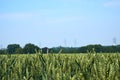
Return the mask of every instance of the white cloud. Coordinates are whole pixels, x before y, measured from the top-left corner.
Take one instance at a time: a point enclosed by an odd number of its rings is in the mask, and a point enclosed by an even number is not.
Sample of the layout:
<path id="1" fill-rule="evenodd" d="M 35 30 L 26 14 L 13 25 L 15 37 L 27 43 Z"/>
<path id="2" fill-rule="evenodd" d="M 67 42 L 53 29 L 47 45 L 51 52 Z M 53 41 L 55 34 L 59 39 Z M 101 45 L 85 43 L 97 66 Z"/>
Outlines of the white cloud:
<path id="1" fill-rule="evenodd" d="M 120 8 L 120 0 L 114 0 L 104 3 L 104 6 L 107 7 L 118 7 L 119 6 Z"/>

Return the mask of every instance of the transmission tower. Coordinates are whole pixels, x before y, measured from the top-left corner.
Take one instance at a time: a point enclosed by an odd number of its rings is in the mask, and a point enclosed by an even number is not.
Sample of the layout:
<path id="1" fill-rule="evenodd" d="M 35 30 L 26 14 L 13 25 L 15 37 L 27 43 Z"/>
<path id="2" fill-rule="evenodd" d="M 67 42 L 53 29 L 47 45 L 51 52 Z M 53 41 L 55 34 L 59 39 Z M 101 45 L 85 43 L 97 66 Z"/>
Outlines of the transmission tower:
<path id="1" fill-rule="evenodd" d="M 67 42 L 65 38 L 64 40 L 64 46 L 66 47 L 67 46 Z"/>
<path id="2" fill-rule="evenodd" d="M 74 40 L 74 47 L 78 46 L 77 45 L 77 40 Z"/>
<path id="3" fill-rule="evenodd" d="M 117 45 L 116 40 L 116 38 L 113 38 L 113 45 L 116 46 Z"/>
<path id="4" fill-rule="evenodd" d="M 0 45 L 0 49 L 3 49 L 3 45 L 1 43 Z"/>

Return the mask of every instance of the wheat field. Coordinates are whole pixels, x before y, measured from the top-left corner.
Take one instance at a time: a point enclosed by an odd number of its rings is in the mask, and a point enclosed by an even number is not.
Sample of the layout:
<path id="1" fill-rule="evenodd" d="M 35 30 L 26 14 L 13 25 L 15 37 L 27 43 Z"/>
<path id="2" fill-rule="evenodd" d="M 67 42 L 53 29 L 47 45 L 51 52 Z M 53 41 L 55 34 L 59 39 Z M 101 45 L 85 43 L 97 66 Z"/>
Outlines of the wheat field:
<path id="1" fill-rule="evenodd" d="M 42 54 L 38 52 L 39 53 L 33 54 L 15 54 L 9 55 L 11 54 L 4 55 L 0 55 L 0 80 L 120 80 L 120 54 L 118 53 L 110 53 L 112 54 L 105 53 L 107 54 L 98 53 L 74 54 Z"/>

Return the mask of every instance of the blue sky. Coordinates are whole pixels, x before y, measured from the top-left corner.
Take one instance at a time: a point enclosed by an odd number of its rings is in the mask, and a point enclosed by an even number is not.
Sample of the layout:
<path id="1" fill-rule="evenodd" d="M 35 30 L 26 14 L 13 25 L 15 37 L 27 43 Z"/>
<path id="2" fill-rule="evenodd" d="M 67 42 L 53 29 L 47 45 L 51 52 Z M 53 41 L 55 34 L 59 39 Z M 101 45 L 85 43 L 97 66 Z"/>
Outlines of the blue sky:
<path id="1" fill-rule="evenodd" d="M 117 38 L 116 39 L 117 44 L 120 44 L 120 1 L 118 0 L 0 0 L 0 47 L 7 47 L 8 44 L 12 44 L 16 43 L 21 45 L 22 47 L 27 43 L 32 43 L 42 47 L 49 46 L 47 47 L 60 46 L 70 46 L 68 47 L 75 46 L 82 46 L 90 44 L 94 44 L 111 45 L 113 44 L 113 38 Z"/>

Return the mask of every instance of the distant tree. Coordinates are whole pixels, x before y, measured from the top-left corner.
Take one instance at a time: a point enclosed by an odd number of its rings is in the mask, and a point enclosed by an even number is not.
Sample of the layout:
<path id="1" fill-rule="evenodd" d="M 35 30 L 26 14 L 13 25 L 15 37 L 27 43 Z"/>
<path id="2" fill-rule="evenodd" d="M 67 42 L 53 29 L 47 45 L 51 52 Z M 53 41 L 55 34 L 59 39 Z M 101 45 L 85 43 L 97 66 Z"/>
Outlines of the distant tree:
<path id="1" fill-rule="evenodd" d="M 81 47 L 79 49 L 80 54 L 81 53 L 86 53 L 87 51 L 87 47 L 85 46 Z"/>
<path id="2" fill-rule="evenodd" d="M 17 54 L 23 54 L 23 49 L 21 48 L 17 48 L 15 52 Z"/>
<path id="3" fill-rule="evenodd" d="M 87 50 L 88 51 L 92 51 L 93 47 L 95 50 L 95 46 L 93 45 L 88 45 L 86 46 Z"/>
<path id="4" fill-rule="evenodd" d="M 94 45 L 87 45 L 86 48 L 88 51 L 92 51 L 93 47 L 95 51 L 96 52 L 102 52 L 102 46 L 100 44 L 96 44 Z"/>
<path id="5" fill-rule="evenodd" d="M 117 52 L 120 52 L 120 45 L 117 45 L 117 49 L 116 47 Z"/>
<path id="6" fill-rule="evenodd" d="M 102 52 L 102 46 L 99 44 L 95 44 L 97 45 L 94 45 L 95 52 L 99 52 L 98 53 Z"/>
<path id="7" fill-rule="evenodd" d="M 22 48 L 20 46 L 19 44 L 9 44 L 7 47 L 7 52 L 10 54 L 15 54 L 16 52 L 19 53 L 17 50 Z"/>
<path id="8" fill-rule="evenodd" d="M 38 52 L 40 48 L 37 46 L 33 44 L 29 43 L 25 45 L 23 49 L 23 52 L 26 53 L 36 53 L 37 50 Z"/>
<path id="9" fill-rule="evenodd" d="M 42 47 L 42 53 L 46 53 L 50 50 L 49 49 L 48 47 L 44 47 L 43 49 Z"/>
<path id="10" fill-rule="evenodd" d="M 5 49 L 0 49 L 0 54 L 6 54 L 7 52 L 7 50 Z"/>
<path id="11" fill-rule="evenodd" d="M 49 48 L 49 53 L 55 53 L 53 48 Z"/>

